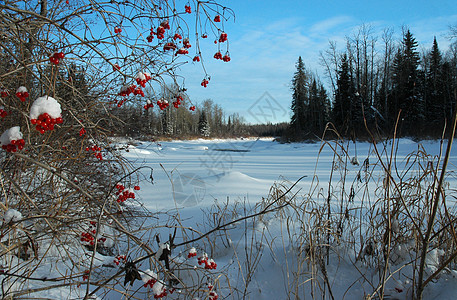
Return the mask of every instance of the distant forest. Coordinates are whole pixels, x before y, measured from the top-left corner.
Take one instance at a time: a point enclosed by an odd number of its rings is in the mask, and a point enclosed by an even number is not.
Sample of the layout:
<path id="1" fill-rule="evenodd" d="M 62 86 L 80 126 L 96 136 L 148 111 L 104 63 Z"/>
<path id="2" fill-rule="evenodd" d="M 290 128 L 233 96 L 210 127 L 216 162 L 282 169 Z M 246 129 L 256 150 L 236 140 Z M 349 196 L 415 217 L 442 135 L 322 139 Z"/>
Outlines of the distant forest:
<path id="1" fill-rule="evenodd" d="M 385 30 L 380 40 L 372 34 L 370 26 L 360 26 L 357 33 L 346 40 L 347 44 L 346 51 L 338 52 L 335 43 L 331 42 L 328 50 L 321 53 L 321 62 L 326 71 L 326 77 L 330 80 L 331 92 L 327 92 L 318 77 L 306 70 L 303 60 L 299 57 L 296 66 L 296 71 L 292 81 L 292 107 L 293 115 L 288 129 L 285 135 L 289 140 L 303 140 L 320 138 L 326 129 L 331 129 L 329 136 L 339 135 L 346 138 L 361 139 L 371 136 L 378 137 L 386 137 L 396 132 L 397 136 L 406 136 L 416 138 L 435 138 L 441 136 L 446 125 L 450 125 L 454 114 L 457 92 L 457 42 L 452 43 L 449 49 L 444 54 L 440 49 L 435 37 L 430 49 L 421 54 L 418 50 L 418 43 L 409 29 L 404 29 L 402 41 L 393 41 L 393 31 Z M 457 29 L 453 26 L 448 37 L 455 40 Z"/>
<path id="2" fill-rule="evenodd" d="M 191 111 L 188 106 L 182 105 L 176 108 L 172 105 L 162 110 L 145 108 L 139 103 L 128 103 L 111 107 L 110 113 L 119 116 L 119 120 L 102 125 L 107 129 L 128 136 L 184 138 L 201 137 L 268 136 L 280 137 L 284 141 L 315 140 L 321 138 L 333 138 L 338 135 L 344 138 L 357 139 L 365 139 L 371 136 L 384 137 L 392 135 L 395 129 L 397 136 L 406 136 L 416 138 L 436 138 L 441 136 L 445 127 L 452 121 L 455 109 L 457 89 L 457 27 L 451 27 L 449 37 L 454 40 L 446 51 L 441 50 L 435 38 L 431 43 L 430 48 L 420 53 L 417 42 L 412 32 L 405 28 L 399 41 L 394 40 L 393 30 L 384 30 L 382 36 L 374 36 L 371 26 L 362 25 L 356 33 L 346 39 L 346 47 L 344 51 L 338 50 L 334 42 L 330 42 L 328 49 L 320 53 L 320 62 L 325 71 L 326 86 L 317 75 L 307 69 L 301 56 L 297 61 L 295 74 L 291 74 L 291 119 L 289 123 L 249 125 L 240 114 L 227 115 L 215 101 L 208 99 L 198 104 Z M 171 103 L 178 87 L 170 86 L 159 95 L 161 99 L 167 99 Z M 145 98 L 154 101 L 158 95 L 149 95 L 147 89 Z M 183 92 L 184 103 L 190 103 Z"/>

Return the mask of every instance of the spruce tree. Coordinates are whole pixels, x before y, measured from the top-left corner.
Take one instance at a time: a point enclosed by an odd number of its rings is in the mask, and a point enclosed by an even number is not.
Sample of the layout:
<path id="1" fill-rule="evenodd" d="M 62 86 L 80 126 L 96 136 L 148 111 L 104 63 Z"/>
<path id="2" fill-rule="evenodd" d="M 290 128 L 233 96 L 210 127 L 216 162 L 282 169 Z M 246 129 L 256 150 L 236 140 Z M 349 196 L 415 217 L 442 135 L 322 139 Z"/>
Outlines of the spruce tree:
<path id="1" fill-rule="evenodd" d="M 349 63 L 346 54 L 343 54 L 338 72 L 337 85 L 337 89 L 335 93 L 335 97 L 333 106 L 332 117 L 333 122 L 337 130 L 344 136 L 348 136 L 351 132 L 353 128 L 352 121 L 352 104 L 354 96 L 354 91 L 353 82 L 350 73 Z"/>
<path id="2" fill-rule="evenodd" d="M 390 120 L 395 120 L 397 115 L 400 110 L 402 111 L 402 122 L 400 125 L 403 130 L 402 134 L 411 135 L 419 133 L 423 123 L 425 110 L 422 92 L 423 77 L 418 68 L 420 60 L 417 50 L 418 43 L 408 29 L 404 35 L 401 47 L 399 48 L 394 60 L 393 81 L 393 92 L 389 100 L 389 110 Z"/>
<path id="3" fill-rule="evenodd" d="M 291 108 L 293 113 L 291 120 L 290 127 L 292 134 L 295 139 L 300 139 L 304 137 L 308 129 L 307 125 L 308 101 L 307 76 L 301 55 L 298 59 L 296 66 L 296 71 L 293 78 L 292 83 L 292 91 L 293 91 Z"/>
<path id="4" fill-rule="evenodd" d="M 445 88 L 443 78 L 443 65 L 442 56 L 435 36 L 432 48 L 428 56 L 429 65 L 427 71 L 426 98 L 426 115 L 427 127 L 433 129 L 433 133 L 440 132 L 443 128 L 446 117 L 446 103 L 444 95 Z"/>
<path id="5" fill-rule="evenodd" d="M 198 126 L 198 130 L 201 135 L 207 137 L 211 136 L 210 135 L 210 128 L 209 123 L 207 119 L 205 111 L 202 111 L 200 114 Z"/>

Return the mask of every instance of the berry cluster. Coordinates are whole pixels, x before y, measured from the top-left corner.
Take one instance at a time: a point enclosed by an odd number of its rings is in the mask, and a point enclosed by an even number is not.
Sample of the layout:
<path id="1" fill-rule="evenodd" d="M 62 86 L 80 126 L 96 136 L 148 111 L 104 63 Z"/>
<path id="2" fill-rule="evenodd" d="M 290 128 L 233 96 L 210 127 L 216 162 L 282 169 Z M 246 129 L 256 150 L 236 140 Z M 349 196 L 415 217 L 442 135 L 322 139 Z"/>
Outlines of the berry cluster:
<path id="1" fill-rule="evenodd" d="M 9 91 L 6 89 L 2 89 L 0 92 L 0 96 L 3 98 L 5 98 L 9 96 Z"/>
<path id="2" fill-rule="evenodd" d="M 119 197 L 115 200 L 119 203 L 121 203 L 125 201 L 130 198 L 133 199 L 135 199 L 135 195 L 132 189 L 131 188 L 127 189 L 121 184 L 119 182 L 116 186 L 116 187 L 118 191 L 114 194 Z"/>
<path id="3" fill-rule="evenodd" d="M 218 298 L 218 294 L 214 291 L 210 291 L 209 296 L 209 298 L 207 299 L 212 300 L 217 300 Z"/>
<path id="4" fill-rule="evenodd" d="M 79 132 L 79 136 L 82 136 L 86 134 L 86 130 L 83 128 L 81 128 Z"/>
<path id="5" fill-rule="evenodd" d="M 113 66 L 113 71 L 119 71 L 120 69 L 120 67 L 116 62 Z"/>
<path id="6" fill-rule="evenodd" d="M 5 111 L 3 106 L 0 106 L 0 116 L 1 118 L 5 118 L 8 114 L 7 111 Z"/>
<path id="7" fill-rule="evenodd" d="M 218 295 L 214 290 L 213 291 L 214 287 L 213 285 L 209 283 L 208 285 L 209 295 L 208 299 L 212 300 L 216 300 L 218 299 Z"/>
<path id="8" fill-rule="evenodd" d="M 24 139 L 21 139 L 17 140 L 11 140 L 9 144 L 5 145 L 2 145 L 2 149 L 6 150 L 8 152 L 17 152 L 17 150 L 22 150 L 25 144 L 25 143 Z"/>
<path id="9" fill-rule="evenodd" d="M 177 100 L 173 102 L 173 106 L 176 108 L 179 108 L 179 105 L 183 104 L 180 102 L 183 101 L 183 97 L 181 96 L 177 96 L 176 99 Z"/>
<path id="10" fill-rule="evenodd" d="M 142 275 L 142 281 L 144 282 L 143 286 L 152 288 L 154 294 L 154 298 L 157 299 L 162 298 L 167 296 L 167 295 L 169 291 L 171 295 L 174 291 L 174 289 L 171 289 L 167 292 L 166 288 L 164 286 L 161 282 L 157 280 L 157 274 L 154 272 L 148 269 L 149 270 L 144 271 Z"/>
<path id="11" fill-rule="evenodd" d="M 195 106 L 191 106 L 189 109 L 189 110 L 194 111 L 195 111 L 196 107 Z"/>
<path id="12" fill-rule="evenodd" d="M 96 227 L 97 223 L 94 221 L 90 221 L 88 231 L 84 232 L 81 233 L 81 242 L 82 242 L 88 245 L 93 246 L 95 243 Z M 100 237 L 102 238 L 97 239 L 97 242 L 101 244 L 102 244 L 107 241 L 105 237 Z"/>
<path id="13" fill-rule="evenodd" d="M 208 259 L 208 255 L 205 253 L 203 253 L 202 256 L 198 257 L 198 264 L 200 265 L 204 264 L 205 266 L 204 268 L 209 270 L 218 268 L 217 267 L 217 265 L 213 259 Z"/>
<path id="14" fill-rule="evenodd" d="M 223 56 L 222 60 L 225 62 L 229 62 L 231 59 L 228 53 L 228 52 Z"/>
<path id="15" fill-rule="evenodd" d="M 194 55 L 193 61 L 196 62 L 200 62 L 200 58 L 197 54 L 195 57 Z"/>
<path id="16" fill-rule="evenodd" d="M 150 108 L 153 108 L 154 105 L 153 104 L 151 101 L 151 100 L 148 99 L 146 102 L 145 106 L 144 104 L 144 109 L 147 110 Z"/>
<path id="17" fill-rule="evenodd" d="M 227 41 L 227 37 L 228 37 L 227 33 L 223 32 L 220 34 L 219 41 L 221 43 L 222 43 L 226 41 Z"/>
<path id="18" fill-rule="evenodd" d="M 221 22 L 221 20 L 220 15 L 216 15 L 214 19 L 214 22 Z"/>
<path id="19" fill-rule="evenodd" d="M 154 278 L 149 279 L 146 283 L 145 282 L 143 286 L 146 287 L 150 286 L 148 287 L 153 288 L 154 284 L 158 281 Z"/>
<path id="20" fill-rule="evenodd" d="M 177 33 L 176 32 L 173 38 L 174 40 L 181 39 L 182 39 L 182 38 L 181 34 Z"/>
<path id="21" fill-rule="evenodd" d="M 29 94 L 26 87 L 22 86 L 21 86 L 17 89 L 16 93 L 16 96 L 23 102 L 24 102 L 27 100 L 25 99 L 29 97 Z"/>
<path id="22" fill-rule="evenodd" d="M 229 62 L 231 59 L 228 52 L 223 56 L 222 55 L 220 51 L 219 51 L 215 53 L 214 56 L 215 59 L 219 59 L 225 62 Z"/>
<path id="23" fill-rule="evenodd" d="M 117 266 L 118 265 L 122 262 L 125 263 L 126 261 L 126 256 L 124 255 L 117 255 L 114 259 L 113 263 L 114 262 Z"/>
<path id="24" fill-rule="evenodd" d="M 206 88 L 209 83 L 209 77 L 207 80 L 206 78 L 202 80 L 201 85 L 202 86 Z"/>
<path id="25" fill-rule="evenodd" d="M 163 50 L 166 51 L 170 50 L 174 50 L 178 47 L 172 42 L 170 42 L 166 43 L 163 47 Z"/>
<path id="26" fill-rule="evenodd" d="M 219 51 L 215 53 L 213 57 L 216 59 L 218 59 L 222 60 L 223 58 L 223 57 L 220 51 Z"/>
<path id="27" fill-rule="evenodd" d="M 144 88 L 146 83 L 150 80 L 152 79 L 150 73 L 146 72 L 139 72 L 135 78 L 137 83 L 138 84 L 142 87 Z M 144 97 L 144 94 L 143 95 Z"/>
<path id="28" fill-rule="evenodd" d="M 86 281 L 89 277 L 89 272 L 90 274 L 89 270 L 85 270 L 83 276 L 82 275 L 83 281 Z"/>
<path id="29" fill-rule="evenodd" d="M 117 34 L 121 33 L 122 32 L 122 28 L 117 26 L 114 28 L 114 32 Z"/>
<path id="30" fill-rule="evenodd" d="M 189 251 L 188 255 L 187 257 L 189 258 L 197 256 L 197 252 L 195 247 L 192 247 Z"/>
<path id="31" fill-rule="evenodd" d="M 182 47 L 175 53 L 175 57 L 176 56 L 180 54 L 187 54 L 189 53 L 187 49 L 183 47 Z"/>
<path id="32" fill-rule="evenodd" d="M 86 149 L 84 149 L 88 152 L 91 151 L 93 152 L 95 157 L 99 160 L 103 160 L 103 157 L 101 152 L 101 148 L 99 146 L 95 145 L 94 145 L 90 147 L 86 147 Z"/>
<path id="33" fill-rule="evenodd" d="M 165 31 L 168 29 L 170 29 L 169 21 L 168 20 L 164 20 L 158 27 L 156 33 L 158 39 L 163 39 L 164 37 Z M 151 36 L 153 32 L 153 29 L 151 29 Z"/>
<path id="34" fill-rule="evenodd" d="M 166 100 L 164 99 L 159 100 L 157 102 L 158 107 L 159 105 L 160 110 L 164 110 L 165 109 L 169 106 L 169 102 Z"/>
<path id="35" fill-rule="evenodd" d="M 49 57 L 49 60 L 52 64 L 57 65 L 60 63 L 60 62 L 65 56 L 63 52 L 54 52 L 52 56 Z"/>
<path id="36" fill-rule="evenodd" d="M 191 7 L 189 5 L 185 5 L 185 12 L 189 14 L 191 13 Z"/>
<path id="37" fill-rule="evenodd" d="M 184 48 L 187 49 L 191 48 L 191 46 L 189 38 L 184 38 L 183 43 Z"/>
<path id="38" fill-rule="evenodd" d="M 116 104 L 118 108 L 119 107 L 120 108 L 127 100 L 128 99 L 123 99 L 119 101 L 118 100 L 114 100 L 114 104 Z"/>
<path id="39" fill-rule="evenodd" d="M 54 128 L 55 124 L 59 124 L 63 123 L 63 121 L 62 117 L 54 118 L 53 118 L 47 113 L 41 113 L 43 114 L 39 115 L 38 119 L 31 119 L 31 124 L 36 125 L 35 129 L 41 133 L 42 134 L 43 134 L 47 131 L 52 131 Z"/>
<path id="40" fill-rule="evenodd" d="M 133 85 L 126 85 L 122 86 L 118 95 L 124 97 L 128 96 L 133 93 L 135 94 L 135 93 L 137 86 L 132 84 Z M 119 104 L 118 107 L 120 107 Z"/>

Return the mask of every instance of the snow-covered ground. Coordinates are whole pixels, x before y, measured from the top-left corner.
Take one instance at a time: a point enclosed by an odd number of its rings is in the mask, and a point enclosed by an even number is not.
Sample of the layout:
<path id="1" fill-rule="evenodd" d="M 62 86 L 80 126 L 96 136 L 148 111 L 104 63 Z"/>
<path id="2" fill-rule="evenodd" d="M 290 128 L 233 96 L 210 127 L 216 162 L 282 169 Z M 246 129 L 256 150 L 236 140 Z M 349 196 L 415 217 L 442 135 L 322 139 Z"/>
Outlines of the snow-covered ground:
<path id="1" fill-rule="evenodd" d="M 190 298 L 213 299 L 208 288 L 199 284 L 206 282 L 212 284 L 220 299 L 362 299 L 377 291 L 381 270 L 382 255 L 371 255 L 368 247 L 370 235 L 383 239 L 372 232 L 383 232 L 383 211 L 372 211 L 372 207 L 383 209 L 383 191 L 386 175 L 372 144 L 347 142 L 281 144 L 270 139 L 251 139 L 201 140 L 162 142 L 158 143 L 118 140 L 114 142 L 134 167 L 138 167 L 140 187 L 135 200 L 129 199 L 126 204 L 143 206 L 154 215 L 143 224 L 143 228 L 151 227 L 151 231 L 141 237 L 155 251 L 159 250 L 154 238 L 157 233 L 164 239 L 173 232 L 175 226 L 180 228 L 174 244 L 183 243 L 222 224 L 259 211 L 278 197 L 300 179 L 288 195 L 270 207 L 290 203 L 284 211 L 270 213 L 238 222 L 191 244 L 186 244 L 173 250 L 171 263 L 192 268 L 182 268 L 174 274 L 183 282 L 195 284 L 196 293 Z M 417 176 L 415 169 L 424 169 L 440 155 L 443 146 L 437 141 L 416 142 L 402 138 L 391 151 L 391 142 L 377 144 L 377 150 L 384 163 L 392 158 L 394 179 L 407 183 L 410 176 Z M 414 261 L 415 256 L 413 239 L 394 240 L 384 295 L 384 299 L 412 299 Z M 428 284 L 424 293 L 424 299 L 457 299 L 457 271 L 446 268 L 439 277 Z M 120 271 L 123 264 L 122 258 L 97 254 L 95 260 L 94 280 L 101 276 L 107 278 Z M 54 260 L 47 253 L 49 262 L 41 264 L 34 274 L 35 278 L 54 278 L 71 271 L 65 261 Z M 84 280 L 81 286 L 63 287 L 38 292 L 33 295 L 57 299 L 78 299 L 85 294 Z M 137 279 L 131 288 L 120 283 L 114 287 L 121 291 L 125 289 L 137 299 L 151 298 L 151 291 L 160 293 L 161 283 L 153 288 L 143 287 L 143 282 Z M 445 249 L 431 247 L 426 262 L 426 278 L 439 267 Z M 457 151 L 453 149 L 444 186 L 453 191 L 457 183 L 456 175 Z M 399 224 L 392 218 L 392 229 L 400 238 L 408 237 L 411 226 L 403 214 Z M 92 253 L 75 244 L 63 245 L 63 249 L 82 261 Z M 160 270 L 145 262 L 137 265 L 146 282 Z M 197 264 L 197 258 L 204 252 L 208 253 L 208 263 L 213 258 L 218 268 L 207 270 Z M 98 293 L 100 299 L 124 299 L 121 293 L 113 291 L 105 294 Z M 136 260 L 141 251 L 132 246 L 125 254 L 128 260 Z M 61 250 L 54 245 L 48 249 L 42 246 L 40 251 L 48 251 L 58 258 Z M 321 210 L 329 196 L 330 187 L 331 218 L 326 217 L 327 210 Z M 33 280 L 28 288 L 40 288 L 50 283 Z M 328 261 L 317 261 L 325 252 L 329 243 Z M 448 208 L 451 214 L 456 212 L 449 196 Z M 171 299 L 181 299 L 179 292 L 166 296 Z M 77 283 L 84 269 L 77 269 L 75 277 Z M 18 216 L 10 211 L 4 222 Z M 195 250 L 197 257 L 187 258 L 187 254 Z M 342 220 L 339 236 L 335 227 Z"/>
<path id="2" fill-rule="evenodd" d="M 335 143 L 326 144 L 312 143 L 281 144 L 270 139 L 202 140 L 149 143 L 142 142 L 129 146 L 125 156 L 137 166 L 153 167 L 154 184 L 141 183 L 140 201 L 151 211 L 165 211 L 177 208 L 186 226 L 196 226 L 206 224 L 204 211 L 208 211 L 214 203 L 232 203 L 239 202 L 251 208 L 268 196 L 271 186 L 275 184 L 283 184 L 288 187 L 305 175 L 293 190 L 298 196 L 311 195 L 319 202 L 326 198 L 318 196 L 320 190 L 326 194 L 331 175 L 334 184 L 338 183 L 337 174 L 344 174 L 345 181 L 355 189 L 355 208 L 358 201 L 376 200 L 375 192 L 382 183 L 384 173 L 380 167 L 369 174 L 370 165 L 378 162 L 372 144 L 347 142 L 341 144 L 346 152 L 339 164 L 331 165 L 335 159 Z M 286 221 L 273 214 L 260 220 L 235 227 L 228 233 L 229 245 L 213 254 L 219 265 L 227 267 L 231 286 L 241 288 L 247 281 L 251 282 L 245 294 L 248 299 L 284 299 L 297 297 L 302 298 L 321 297 L 321 291 L 307 280 L 316 275 L 322 284 L 322 275 L 310 266 L 300 265 L 306 261 L 293 246 L 294 242 L 286 236 L 297 229 L 284 229 Z M 338 253 L 336 244 L 332 249 L 330 262 L 327 266 L 328 277 L 334 299 L 359 299 L 374 292 L 379 281 L 376 268 L 360 259 L 360 254 L 345 248 Z M 396 253 L 402 263 L 398 266 L 391 265 L 394 274 L 385 286 L 385 297 L 389 299 L 406 299 L 412 297 L 411 265 L 403 266 L 404 260 L 412 255 L 405 246 Z M 395 168 L 401 173 L 408 162 L 407 158 L 410 153 L 423 149 L 430 155 L 430 161 L 440 154 L 440 143 L 436 141 L 415 142 L 404 138 L 394 150 Z M 429 284 L 424 295 L 426 299 L 454 299 L 457 295 L 456 271 L 449 270 L 438 281 Z M 391 143 L 378 144 L 378 150 L 382 158 L 388 161 L 391 151 Z M 439 250 L 430 252 L 428 269 L 433 270 L 438 264 Z M 225 289 L 220 296 L 237 299 L 243 295 L 243 291 L 236 293 Z M 455 149 L 450 158 L 449 172 L 453 174 L 457 161 Z M 360 173 L 371 178 L 365 186 L 358 183 Z M 447 186 L 456 186 L 455 177 L 447 177 Z M 256 269 L 247 270 L 247 261 L 256 262 Z M 293 279 L 293 272 L 310 273 Z M 262 233 L 253 238 L 252 230 Z M 327 291 L 324 298 L 332 298 Z M 293 222 L 289 222 L 292 227 L 299 226 Z M 344 171 L 338 166 L 345 165 Z M 347 257 L 337 257 L 344 253 Z M 145 179 L 150 175 L 144 172 Z"/>

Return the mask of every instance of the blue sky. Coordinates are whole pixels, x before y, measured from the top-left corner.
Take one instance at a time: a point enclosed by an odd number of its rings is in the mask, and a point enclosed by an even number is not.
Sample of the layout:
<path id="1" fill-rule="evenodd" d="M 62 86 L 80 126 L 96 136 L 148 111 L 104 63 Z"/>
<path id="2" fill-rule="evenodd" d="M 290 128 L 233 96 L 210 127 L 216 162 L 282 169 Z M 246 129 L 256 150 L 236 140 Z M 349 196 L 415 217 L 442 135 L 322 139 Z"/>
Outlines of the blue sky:
<path id="1" fill-rule="evenodd" d="M 343 49 L 345 45 L 345 36 L 351 36 L 363 24 L 371 25 L 374 33 L 380 35 L 385 28 L 393 28 L 396 41 L 400 41 L 402 26 L 407 26 L 412 32 L 419 43 L 420 51 L 429 49 L 436 35 L 441 51 L 447 50 L 450 42 L 447 37 L 450 25 L 457 25 L 457 6 L 454 1 L 400 1 L 327 1 L 279 1 L 235 0 L 220 2 L 235 11 L 235 23 L 232 18 L 224 25 L 229 38 L 229 49 L 232 61 L 228 63 L 214 60 L 212 56 L 217 50 L 211 39 L 203 40 L 201 46 L 204 53 L 205 66 L 212 80 L 206 89 L 199 85 L 204 75 L 198 65 L 183 66 L 183 74 L 186 78 L 186 87 L 193 102 L 200 102 L 206 99 L 211 99 L 217 103 L 229 114 L 238 112 L 249 122 L 255 123 L 288 121 L 290 117 L 290 107 L 291 97 L 290 84 L 298 56 L 302 56 L 308 69 L 319 74 L 322 81 L 326 82 L 319 60 L 319 52 L 327 50 L 329 41 L 336 41 L 339 48 Z M 276 112 L 259 118 L 256 114 L 267 111 L 269 106 L 277 108 Z"/>

